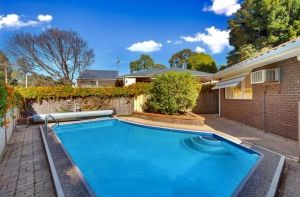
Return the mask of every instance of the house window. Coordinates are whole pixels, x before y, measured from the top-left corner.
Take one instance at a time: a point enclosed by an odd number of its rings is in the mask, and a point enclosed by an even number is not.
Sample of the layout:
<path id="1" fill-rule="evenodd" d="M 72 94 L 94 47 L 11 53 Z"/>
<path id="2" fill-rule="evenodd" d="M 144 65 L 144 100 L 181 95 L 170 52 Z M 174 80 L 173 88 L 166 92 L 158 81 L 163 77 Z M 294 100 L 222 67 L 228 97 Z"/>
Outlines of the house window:
<path id="1" fill-rule="evenodd" d="M 252 99 L 252 89 L 251 80 L 249 76 L 247 76 L 238 86 L 230 87 L 225 88 L 225 98 L 228 99 Z"/>
<path id="2" fill-rule="evenodd" d="M 268 82 L 280 82 L 280 68 L 276 68 L 274 69 L 265 69 L 257 71 L 251 73 L 251 84 L 256 84 Z"/>

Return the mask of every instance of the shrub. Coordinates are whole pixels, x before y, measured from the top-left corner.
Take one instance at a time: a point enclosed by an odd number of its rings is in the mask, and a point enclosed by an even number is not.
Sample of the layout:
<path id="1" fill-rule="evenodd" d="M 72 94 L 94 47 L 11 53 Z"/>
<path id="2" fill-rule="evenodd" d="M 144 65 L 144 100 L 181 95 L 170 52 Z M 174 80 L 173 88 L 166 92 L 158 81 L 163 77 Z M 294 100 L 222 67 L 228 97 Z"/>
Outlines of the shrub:
<path id="1" fill-rule="evenodd" d="M 152 87 L 149 92 L 150 92 L 150 96 L 147 103 L 147 110 L 151 112 L 157 113 L 168 114 L 174 114 L 183 113 L 192 109 L 193 106 L 195 105 L 198 94 L 199 86 L 196 80 L 188 73 L 184 73 L 171 72 L 159 75 L 153 83 Z"/>

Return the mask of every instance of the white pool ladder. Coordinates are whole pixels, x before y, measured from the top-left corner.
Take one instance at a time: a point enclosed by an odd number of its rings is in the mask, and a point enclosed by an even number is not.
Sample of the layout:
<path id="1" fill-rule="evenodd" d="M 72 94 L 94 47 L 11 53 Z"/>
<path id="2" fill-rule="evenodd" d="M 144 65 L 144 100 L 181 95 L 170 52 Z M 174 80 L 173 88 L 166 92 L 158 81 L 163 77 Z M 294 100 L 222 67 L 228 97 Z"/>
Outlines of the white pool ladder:
<path id="1" fill-rule="evenodd" d="M 50 118 L 55 121 L 55 124 L 51 127 L 59 126 L 59 124 L 58 120 L 53 117 L 53 116 L 49 114 L 49 116 L 48 114 L 45 118 L 45 131 L 48 132 L 48 119 Z"/>

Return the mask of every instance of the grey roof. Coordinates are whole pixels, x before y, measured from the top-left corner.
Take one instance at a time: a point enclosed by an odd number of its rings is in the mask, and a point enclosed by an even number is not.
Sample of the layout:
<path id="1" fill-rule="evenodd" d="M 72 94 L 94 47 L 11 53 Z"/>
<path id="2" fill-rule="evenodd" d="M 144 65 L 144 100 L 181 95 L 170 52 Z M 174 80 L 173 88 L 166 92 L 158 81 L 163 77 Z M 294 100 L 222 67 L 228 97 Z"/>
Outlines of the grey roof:
<path id="1" fill-rule="evenodd" d="M 156 75 L 165 73 L 173 71 L 176 72 L 187 72 L 194 76 L 201 77 L 211 77 L 212 75 L 212 73 L 209 73 L 192 70 L 179 68 L 175 67 L 170 67 L 172 68 L 162 69 L 155 69 L 133 73 L 124 76 L 127 77 L 154 77 Z"/>
<path id="2" fill-rule="evenodd" d="M 115 79 L 118 75 L 118 71 L 114 70 L 87 70 L 83 71 L 79 76 L 78 79 Z"/>
<path id="3" fill-rule="evenodd" d="M 225 74 L 230 72 L 242 69 L 245 67 L 251 65 L 249 64 L 254 64 L 254 62 L 259 60 L 260 59 L 266 59 L 271 57 L 269 56 L 280 53 L 284 54 L 285 51 L 283 50 L 287 50 L 293 47 L 299 47 L 300 43 L 300 35 L 299 37 L 292 39 L 275 47 L 268 50 L 257 55 L 240 62 L 224 69 L 214 74 L 214 77 L 220 77 Z M 262 64 L 263 67 L 266 64 Z M 287 57 L 286 54 L 285 57 Z"/>

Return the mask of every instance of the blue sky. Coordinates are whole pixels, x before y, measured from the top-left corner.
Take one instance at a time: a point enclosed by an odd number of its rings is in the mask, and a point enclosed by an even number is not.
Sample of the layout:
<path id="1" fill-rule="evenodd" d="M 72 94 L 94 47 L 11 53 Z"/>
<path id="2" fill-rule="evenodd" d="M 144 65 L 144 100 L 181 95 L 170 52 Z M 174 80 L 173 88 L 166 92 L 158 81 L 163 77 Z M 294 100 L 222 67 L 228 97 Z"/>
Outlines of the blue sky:
<path id="1" fill-rule="evenodd" d="M 121 60 L 120 69 L 120 73 L 124 74 L 129 72 L 129 62 L 136 59 L 142 54 L 148 54 L 152 56 L 156 63 L 162 63 L 168 66 L 168 60 L 173 53 L 185 48 L 191 48 L 192 50 L 203 51 L 213 56 L 218 65 L 226 63 L 226 55 L 230 50 L 228 39 L 227 21 L 231 16 L 240 6 L 237 0 L 193 0 L 187 0 L 183 1 L 175 0 L 115 0 L 111 1 L 97 0 L 4 0 L 0 0 L 0 48 L 5 50 L 5 42 L 12 33 L 18 31 L 26 31 L 34 33 L 38 33 L 46 28 L 55 27 L 62 29 L 71 29 L 78 32 L 82 37 L 88 41 L 90 47 L 93 48 L 96 56 L 96 62 L 89 68 L 96 69 L 117 69 L 115 60 L 118 56 Z"/>

